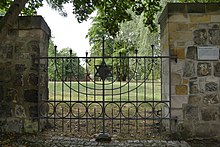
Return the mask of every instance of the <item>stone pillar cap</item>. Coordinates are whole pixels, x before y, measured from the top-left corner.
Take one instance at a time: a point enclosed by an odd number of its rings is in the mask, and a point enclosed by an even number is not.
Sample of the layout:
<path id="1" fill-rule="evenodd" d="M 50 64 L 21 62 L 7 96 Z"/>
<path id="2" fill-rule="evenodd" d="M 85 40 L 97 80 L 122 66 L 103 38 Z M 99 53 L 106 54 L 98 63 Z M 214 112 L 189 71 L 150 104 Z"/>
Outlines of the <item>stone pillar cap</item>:
<path id="1" fill-rule="evenodd" d="M 220 3 L 168 3 L 162 12 L 159 18 L 158 22 L 161 23 L 165 17 L 166 19 L 169 14 L 188 13 L 203 13 L 218 12 L 219 14 L 220 8 Z"/>
<path id="2" fill-rule="evenodd" d="M 13 29 L 25 30 L 32 29 L 40 29 L 44 31 L 47 35 L 51 36 L 51 31 L 48 25 L 42 16 L 19 16 L 19 17 L 16 23 L 14 24 Z M 2 18 L 1 16 L 0 19 Z"/>

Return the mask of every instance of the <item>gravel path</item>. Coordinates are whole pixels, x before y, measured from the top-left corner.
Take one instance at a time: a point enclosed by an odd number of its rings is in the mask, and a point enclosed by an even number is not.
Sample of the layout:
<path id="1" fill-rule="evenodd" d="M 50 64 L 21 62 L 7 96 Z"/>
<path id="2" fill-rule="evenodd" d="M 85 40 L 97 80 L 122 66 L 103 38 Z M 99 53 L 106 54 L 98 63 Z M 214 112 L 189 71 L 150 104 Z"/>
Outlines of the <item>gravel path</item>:
<path id="1" fill-rule="evenodd" d="M 137 140 L 119 141 L 115 140 L 110 142 L 111 143 L 106 143 L 96 142 L 95 139 L 81 139 L 66 137 L 52 137 L 49 139 L 45 139 L 36 137 L 20 136 L 22 137 L 1 141 L 0 143 L 2 147 L 144 147 L 190 147 L 190 146 L 187 142 L 183 141 L 172 141 L 152 140 Z"/>
<path id="2" fill-rule="evenodd" d="M 220 147 L 220 138 L 214 139 L 205 139 L 199 138 L 189 139 L 185 141 L 176 141 L 154 140 L 131 140 L 121 141 L 114 139 L 109 143 L 106 143 L 96 142 L 95 139 L 86 139 L 69 137 L 56 135 L 49 134 L 45 135 L 40 134 L 4 134 L 0 133 L 0 147 Z"/>

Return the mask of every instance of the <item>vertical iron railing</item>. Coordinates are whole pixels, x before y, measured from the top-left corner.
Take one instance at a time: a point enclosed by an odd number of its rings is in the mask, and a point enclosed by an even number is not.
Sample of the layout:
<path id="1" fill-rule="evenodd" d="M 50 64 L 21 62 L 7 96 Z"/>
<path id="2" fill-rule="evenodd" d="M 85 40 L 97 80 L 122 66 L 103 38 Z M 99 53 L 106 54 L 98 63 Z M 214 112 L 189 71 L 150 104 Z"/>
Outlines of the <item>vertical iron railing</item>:
<path id="1" fill-rule="evenodd" d="M 40 57 L 40 60 L 48 60 L 54 68 L 53 78 L 50 78 L 49 85 L 49 99 L 43 103 L 48 104 L 48 115 L 41 116 L 41 119 L 48 119 L 48 122 L 51 123 L 54 132 L 63 131 L 61 132 L 81 137 L 90 137 L 95 134 L 114 135 L 118 137 L 133 138 L 136 136 L 136 138 L 145 138 L 151 136 L 158 128 L 162 128 L 161 122 L 164 120 L 170 122 L 170 99 L 164 99 L 162 96 L 163 80 L 161 79 L 162 75 L 161 71 L 163 64 L 162 60 L 166 59 L 169 60 L 173 57 L 155 55 L 153 45 L 151 56 L 139 56 L 137 49 L 133 55 L 128 55 L 124 56 L 120 52 L 118 56 L 106 56 L 103 43 L 102 56 L 94 57 L 88 57 L 88 51 L 84 57 L 74 57 L 71 50 L 69 57 L 58 57 L 55 50 L 55 57 Z M 161 130 L 158 130 L 159 135 Z M 170 66 L 168 70 L 170 73 Z"/>

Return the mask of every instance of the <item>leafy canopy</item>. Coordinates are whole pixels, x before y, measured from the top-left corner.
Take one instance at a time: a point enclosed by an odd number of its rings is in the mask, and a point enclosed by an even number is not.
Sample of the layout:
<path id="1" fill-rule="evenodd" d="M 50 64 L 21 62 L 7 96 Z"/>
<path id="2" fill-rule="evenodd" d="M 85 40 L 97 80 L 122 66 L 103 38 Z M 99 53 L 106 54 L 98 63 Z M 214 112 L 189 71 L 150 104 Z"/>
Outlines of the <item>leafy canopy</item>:
<path id="1" fill-rule="evenodd" d="M 64 9 L 64 5 L 70 3 L 73 5 L 73 15 L 74 13 L 79 23 L 89 19 L 92 13 L 98 11 L 101 13 L 100 17 L 105 17 L 105 21 L 103 23 L 107 31 L 113 35 L 114 35 L 118 32 L 119 28 L 119 24 L 127 20 L 131 20 L 131 16 L 128 10 L 131 10 L 137 14 L 137 15 L 144 14 L 145 19 L 143 20 L 145 25 L 148 26 L 151 31 L 155 31 L 157 27 L 156 28 L 155 18 L 155 14 L 161 10 L 160 0 L 44 0 L 45 1 L 53 8 L 59 11 L 61 15 L 67 16 L 65 15 L 67 15 Z M 35 15 L 36 11 L 39 7 L 43 6 L 43 0 L 33 0 L 29 0 L 24 8 L 21 13 L 24 15 Z M 13 0 L 1 0 L 0 3 L 0 13 L 6 12 L 10 6 L 12 4 Z"/>
<path id="2" fill-rule="evenodd" d="M 23 15 L 36 15 L 37 13 L 37 9 L 43 6 L 43 0 L 29 0 L 28 3 L 27 2 L 25 9 L 24 7 L 21 13 Z M 14 0 L 1 0 L 0 3 L 0 14 L 4 15 L 7 12 L 13 1 Z"/>

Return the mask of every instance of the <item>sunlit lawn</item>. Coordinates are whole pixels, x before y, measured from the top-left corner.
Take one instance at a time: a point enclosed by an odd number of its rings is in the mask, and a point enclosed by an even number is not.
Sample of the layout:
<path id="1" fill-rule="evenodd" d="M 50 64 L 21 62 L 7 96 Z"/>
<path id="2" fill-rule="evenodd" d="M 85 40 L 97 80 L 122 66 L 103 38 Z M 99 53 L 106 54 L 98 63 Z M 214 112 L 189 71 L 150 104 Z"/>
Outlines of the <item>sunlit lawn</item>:
<path id="1" fill-rule="evenodd" d="M 104 85 L 105 90 L 103 94 L 103 87 L 101 81 L 96 84 L 92 82 L 80 82 L 80 84 L 77 82 L 61 82 L 55 81 L 57 82 L 49 82 L 49 99 L 52 100 L 74 101 L 87 101 L 85 100 L 94 101 L 102 101 L 103 99 L 106 101 L 143 101 L 160 100 L 161 98 L 161 87 L 160 82 L 153 82 L 155 83 L 149 82 L 144 83 L 138 82 L 132 82 L 128 83 L 124 82 L 114 82 L 114 84 L 106 83 L 105 87 Z M 104 93 L 104 98 L 103 96 Z"/>

